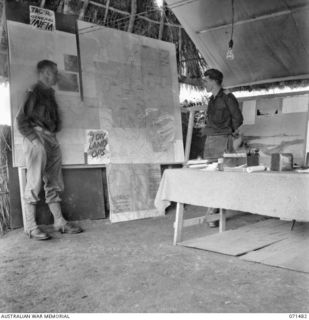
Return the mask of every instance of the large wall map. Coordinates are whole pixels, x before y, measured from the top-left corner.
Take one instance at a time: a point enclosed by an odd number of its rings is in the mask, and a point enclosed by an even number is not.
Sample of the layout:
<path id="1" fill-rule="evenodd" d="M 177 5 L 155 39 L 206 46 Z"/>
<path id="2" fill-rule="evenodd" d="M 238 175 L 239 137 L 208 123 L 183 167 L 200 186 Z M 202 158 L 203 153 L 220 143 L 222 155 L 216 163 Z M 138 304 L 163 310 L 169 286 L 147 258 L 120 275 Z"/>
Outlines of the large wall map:
<path id="1" fill-rule="evenodd" d="M 78 21 L 79 41 L 82 73 L 83 93 L 85 100 L 97 99 L 100 111 L 99 115 L 100 127 L 109 133 L 110 159 L 111 163 L 165 163 L 182 162 L 184 158 L 179 105 L 179 99 L 175 50 L 172 44 L 112 29 L 99 27 L 89 23 Z"/>

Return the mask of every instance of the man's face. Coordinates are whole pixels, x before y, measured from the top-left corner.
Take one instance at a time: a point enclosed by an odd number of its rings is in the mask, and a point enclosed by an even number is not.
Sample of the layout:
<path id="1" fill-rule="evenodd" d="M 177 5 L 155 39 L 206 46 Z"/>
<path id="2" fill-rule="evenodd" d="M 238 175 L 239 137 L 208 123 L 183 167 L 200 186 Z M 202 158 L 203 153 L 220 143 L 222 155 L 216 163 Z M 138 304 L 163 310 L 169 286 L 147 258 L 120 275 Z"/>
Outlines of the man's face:
<path id="1" fill-rule="evenodd" d="M 208 92 L 212 92 L 215 82 L 215 80 L 210 79 L 209 76 L 207 76 L 203 78 L 203 80 L 205 87 L 207 91 Z"/>
<path id="2" fill-rule="evenodd" d="M 58 71 L 57 66 L 53 66 L 55 67 L 47 68 L 45 70 L 45 76 L 47 81 L 50 86 L 52 86 L 56 84 L 58 79 Z"/>

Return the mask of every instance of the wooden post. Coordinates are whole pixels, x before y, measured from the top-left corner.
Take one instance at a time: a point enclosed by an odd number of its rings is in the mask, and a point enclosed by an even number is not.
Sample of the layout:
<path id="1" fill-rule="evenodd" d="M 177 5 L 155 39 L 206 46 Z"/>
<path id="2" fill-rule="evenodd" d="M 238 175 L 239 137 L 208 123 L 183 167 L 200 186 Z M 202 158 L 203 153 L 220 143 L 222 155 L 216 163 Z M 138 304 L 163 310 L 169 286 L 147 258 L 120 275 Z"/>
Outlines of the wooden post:
<path id="1" fill-rule="evenodd" d="M 184 205 L 185 204 L 177 202 L 176 213 L 176 215 L 174 225 L 174 236 L 173 245 L 175 245 L 179 242 L 181 241 L 182 237 L 183 219 L 183 215 Z"/>
<path id="2" fill-rule="evenodd" d="M 1 45 L 4 40 L 5 34 L 4 35 L 5 31 L 5 24 L 6 18 L 5 14 L 6 10 L 6 1 L 3 1 L 2 12 L 1 18 L 0 33 L 0 43 Z"/>
<path id="3" fill-rule="evenodd" d="M 89 3 L 89 0 L 85 0 L 83 4 L 83 6 L 81 10 L 80 9 L 79 19 L 82 20 L 83 20 L 85 13 Z"/>
<path id="4" fill-rule="evenodd" d="M 226 221 L 225 210 L 221 208 L 220 207 L 220 212 L 219 216 L 220 214 L 219 227 L 219 232 L 221 232 L 225 231 L 226 227 Z"/>
<path id="5" fill-rule="evenodd" d="M 98 10 L 99 9 L 95 8 L 92 21 L 95 23 L 97 22 L 97 18 Z"/>
<path id="6" fill-rule="evenodd" d="M 137 1 L 135 0 L 131 0 L 131 13 L 129 22 L 128 29 L 127 31 L 131 33 L 133 32 L 133 29 L 136 15 L 137 7 Z"/>
<path id="7" fill-rule="evenodd" d="M 24 199 L 24 194 L 26 182 L 26 169 L 21 167 L 19 167 L 18 170 L 19 180 L 20 194 L 22 211 L 23 223 L 24 230 L 25 230 L 26 224 L 25 210 Z"/>
<path id="8" fill-rule="evenodd" d="M 41 0 L 40 7 L 44 8 L 46 0 L 45 2 L 45 0 Z"/>
<path id="9" fill-rule="evenodd" d="M 178 44 L 179 60 L 179 61 L 183 60 L 181 58 L 182 54 L 181 56 L 182 48 L 182 29 L 180 26 L 179 31 Z"/>
<path id="10" fill-rule="evenodd" d="M 108 12 L 110 4 L 110 0 L 107 0 L 105 11 L 103 23 L 104 26 L 106 24 Z"/>
<path id="11" fill-rule="evenodd" d="M 190 111 L 189 115 L 189 119 L 188 123 L 186 140 L 185 153 L 185 161 L 186 163 L 189 159 L 190 154 L 191 146 L 193 132 L 194 122 L 195 110 L 193 107 Z"/>

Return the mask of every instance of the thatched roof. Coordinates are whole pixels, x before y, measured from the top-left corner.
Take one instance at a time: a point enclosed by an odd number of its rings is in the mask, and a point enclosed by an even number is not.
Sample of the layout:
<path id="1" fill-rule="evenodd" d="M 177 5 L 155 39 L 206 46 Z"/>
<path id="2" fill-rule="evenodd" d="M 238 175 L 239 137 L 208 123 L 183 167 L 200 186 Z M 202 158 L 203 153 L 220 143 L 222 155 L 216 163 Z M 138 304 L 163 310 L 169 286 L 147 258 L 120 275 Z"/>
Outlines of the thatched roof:
<path id="1" fill-rule="evenodd" d="M 34 0 L 32 1 L 21 1 L 30 5 L 43 6 L 48 9 L 66 14 L 75 15 L 82 19 L 96 24 L 137 34 L 174 43 L 176 47 L 179 76 L 180 80 L 185 78 L 188 83 L 192 79 L 200 78 L 202 74 L 206 69 L 206 62 L 201 56 L 190 38 L 182 27 L 173 13 L 165 5 L 161 11 L 154 0 L 98 0 L 92 1 L 86 0 L 82 1 L 76 0 L 52 0 L 48 1 L 40 0 Z M 3 36 L 2 41 L 4 45 L 2 52 L 6 49 L 7 42 Z M 2 63 L 1 58 L 1 50 L 0 53 L 0 64 Z M 2 10 L 2 0 L 0 10 Z M 1 24 L 5 21 L 2 19 Z"/>
<path id="2" fill-rule="evenodd" d="M 6 0 L 12 2 L 25 3 L 44 7 L 61 13 L 78 16 L 81 19 L 100 25 L 118 29 L 149 37 L 166 41 L 172 42 L 176 45 L 179 82 L 191 85 L 197 90 L 203 90 L 203 84 L 200 77 L 207 68 L 207 64 L 191 39 L 172 11 L 165 5 L 162 11 L 159 9 L 154 0 L 29 0 Z M 233 91 L 246 90 L 254 90 L 274 88 L 286 86 L 293 88 L 307 86 L 309 79 L 297 80 L 274 82 L 244 86 L 233 88 Z M 0 42 L 0 77 L 3 76 L 7 78 L 7 41 L 3 27 L 4 27 L 3 4 L 4 0 L 0 0 L 0 34 L 4 33 Z"/>

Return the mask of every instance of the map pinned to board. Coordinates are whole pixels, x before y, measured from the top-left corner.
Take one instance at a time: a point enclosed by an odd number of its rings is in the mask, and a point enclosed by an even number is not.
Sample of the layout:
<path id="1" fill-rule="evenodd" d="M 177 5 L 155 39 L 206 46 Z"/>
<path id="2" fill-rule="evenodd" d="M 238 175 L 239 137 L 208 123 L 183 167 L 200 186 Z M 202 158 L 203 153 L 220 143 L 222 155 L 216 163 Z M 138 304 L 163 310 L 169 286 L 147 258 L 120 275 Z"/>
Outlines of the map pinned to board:
<path id="1" fill-rule="evenodd" d="M 100 126 L 108 131 L 111 150 L 111 163 L 163 163 L 184 162 L 184 157 L 179 102 L 178 85 L 175 48 L 172 44 L 135 35 L 117 30 L 102 27 L 99 32 L 91 32 L 97 26 L 78 20 L 79 40 L 84 98 L 98 98 Z"/>

